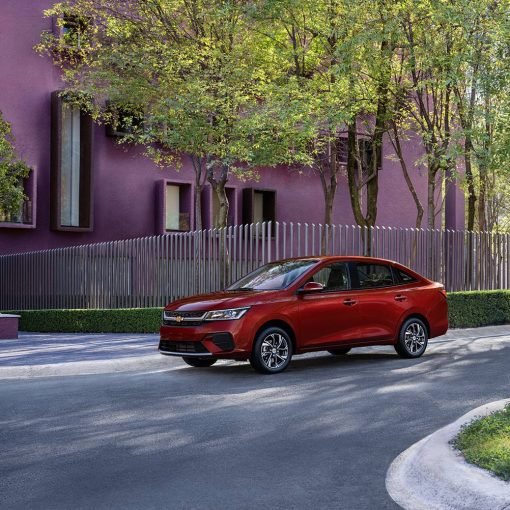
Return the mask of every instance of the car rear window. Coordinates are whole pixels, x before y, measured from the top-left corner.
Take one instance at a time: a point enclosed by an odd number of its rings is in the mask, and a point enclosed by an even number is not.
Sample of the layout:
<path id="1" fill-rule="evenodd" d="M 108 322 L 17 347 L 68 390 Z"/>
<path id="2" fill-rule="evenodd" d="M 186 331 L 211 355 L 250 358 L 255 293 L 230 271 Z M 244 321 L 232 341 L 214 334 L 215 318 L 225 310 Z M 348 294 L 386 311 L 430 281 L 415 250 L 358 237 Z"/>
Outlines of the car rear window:
<path id="1" fill-rule="evenodd" d="M 396 269 L 396 272 L 400 283 L 409 283 L 417 281 L 416 278 L 404 271 L 400 269 Z"/>

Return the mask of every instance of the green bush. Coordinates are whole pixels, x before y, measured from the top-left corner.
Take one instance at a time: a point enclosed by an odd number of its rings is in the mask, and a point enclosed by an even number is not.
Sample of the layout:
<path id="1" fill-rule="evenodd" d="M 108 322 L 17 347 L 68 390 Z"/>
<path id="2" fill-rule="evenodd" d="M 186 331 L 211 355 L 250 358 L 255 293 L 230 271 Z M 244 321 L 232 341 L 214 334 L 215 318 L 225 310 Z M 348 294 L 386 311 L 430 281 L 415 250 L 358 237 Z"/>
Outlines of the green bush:
<path id="1" fill-rule="evenodd" d="M 510 322 L 510 291 L 502 290 L 494 291 L 481 291 L 457 292 L 448 294 L 449 315 L 450 328 L 477 327 L 488 325 L 506 324 Z"/>
<path id="2" fill-rule="evenodd" d="M 159 326 L 161 322 L 162 308 L 143 308 L 138 309 L 121 309 L 87 310 L 80 309 L 66 310 L 35 310 L 15 312 L 21 316 L 19 329 L 23 331 L 44 332 L 79 332 L 102 333 L 108 332 L 117 333 L 154 333 L 159 331 Z"/>
<path id="3" fill-rule="evenodd" d="M 13 312 L 21 315 L 20 330 L 25 331 L 50 332 L 108 332 L 118 333 L 122 332 L 133 333 L 157 332 L 161 321 L 162 308 L 141 308 L 136 309 L 76 310 L 36 310 Z M 510 323 L 510 291 L 490 291 L 457 292 L 448 294 L 450 328 L 474 327 Z"/>

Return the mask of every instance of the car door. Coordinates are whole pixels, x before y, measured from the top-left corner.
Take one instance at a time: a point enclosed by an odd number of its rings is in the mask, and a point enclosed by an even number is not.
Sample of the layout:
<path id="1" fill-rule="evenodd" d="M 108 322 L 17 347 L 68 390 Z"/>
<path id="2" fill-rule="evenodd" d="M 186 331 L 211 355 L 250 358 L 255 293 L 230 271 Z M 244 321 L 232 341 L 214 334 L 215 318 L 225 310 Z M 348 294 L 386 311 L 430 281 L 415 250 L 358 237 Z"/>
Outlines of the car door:
<path id="1" fill-rule="evenodd" d="M 322 346 L 334 345 L 356 339 L 359 335 L 358 328 L 358 317 L 357 294 L 351 290 L 349 268 L 347 262 L 331 262 L 320 268 L 309 280 L 323 284 L 324 288 L 320 291 L 300 295 L 298 322 L 299 326 L 300 348 L 318 348 Z"/>
<path id="2" fill-rule="evenodd" d="M 357 290 L 358 308 L 361 317 L 360 326 L 360 339 L 368 341 L 391 341 L 396 337 L 397 331 L 401 318 L 409 307 L 410 303 L 408 291 L 396 278 L 390 264 L 375 262 L 357 262 L 353 264 L 352 271 L 353 288 Z"/>

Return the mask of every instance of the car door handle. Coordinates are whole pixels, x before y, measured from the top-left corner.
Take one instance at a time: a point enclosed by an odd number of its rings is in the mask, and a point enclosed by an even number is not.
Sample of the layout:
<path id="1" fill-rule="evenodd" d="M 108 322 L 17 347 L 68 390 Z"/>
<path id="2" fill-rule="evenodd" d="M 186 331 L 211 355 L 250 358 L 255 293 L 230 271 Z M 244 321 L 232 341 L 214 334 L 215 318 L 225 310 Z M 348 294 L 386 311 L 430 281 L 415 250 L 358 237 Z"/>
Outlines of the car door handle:
<path id="1" fill-rule="evenodd" d="M 357 303 L 357 301 L 352 299 L 345 299 L 343 302 L 344 305 L 351 306 Z"/>
<path id="2" fill-rule="evenodd" d="M 398 295 L 393 298 L 397 301 L 402 302 L 402 301 L 406 301 L 407 299 L 407 297 L 402 295 Z"/>

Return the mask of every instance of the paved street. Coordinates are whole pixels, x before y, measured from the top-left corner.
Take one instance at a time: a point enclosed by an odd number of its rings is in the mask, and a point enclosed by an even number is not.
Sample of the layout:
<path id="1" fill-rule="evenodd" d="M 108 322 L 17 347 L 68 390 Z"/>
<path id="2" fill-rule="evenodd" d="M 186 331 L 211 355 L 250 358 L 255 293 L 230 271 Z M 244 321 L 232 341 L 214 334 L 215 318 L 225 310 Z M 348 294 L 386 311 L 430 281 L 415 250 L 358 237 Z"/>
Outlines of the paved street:
<path id="1" fill-rule="evenodd" d="M 391 348 L 358 349 L 342 359 L 322 353 L 295 358 L 287 372 L 274 376 L 258 376 L 247 364 L 222 362 L 208 369 L 189 368 L 178 359 L 152 355 L 153 336 L 141 336 L 140 348 L 133 337 L 94 335 L 95 348 L 87 344 L 87 337 L 53 336 L 61 347 L 47 356 L 40 350 L 41 342 L 53 345 L 50 336 L 25 335 L 20 342 L 0 343 L 0 386 L 0 508 L 10 509 L 215 509 L 398 509 L 385 491 L 385 474 L 394 457 L 419 439 L 485 402 L 510 397 L 510 326 L 455 331 L 430 343 L 426 355 L 418 361 L 400 360 Z M 102 372 L 107 372 L 111 359 L 121 355 L 124 340 L 131 370 L 121 373 L 96 373 L 91 375 L 58 375 L 62 373 L 84 373 L 79 352 L 86 353 L 87 368 L 99 362 Z M 39 371 L 15 372 L 29 366 L 39 366 Z M 118 342 L 108 351 L 109 341 Z"/>

